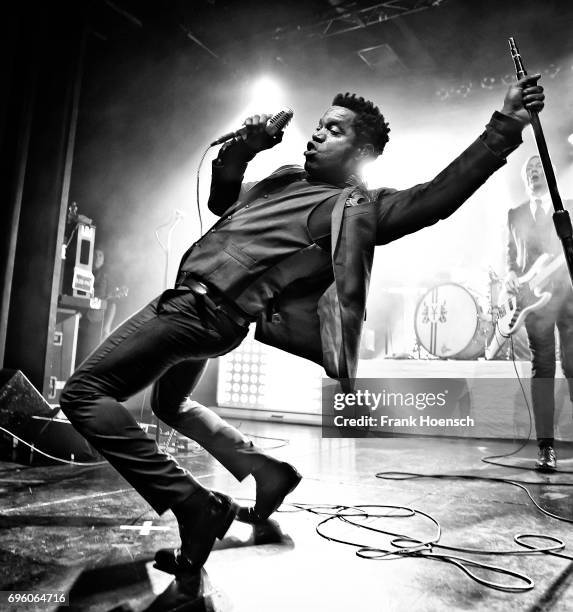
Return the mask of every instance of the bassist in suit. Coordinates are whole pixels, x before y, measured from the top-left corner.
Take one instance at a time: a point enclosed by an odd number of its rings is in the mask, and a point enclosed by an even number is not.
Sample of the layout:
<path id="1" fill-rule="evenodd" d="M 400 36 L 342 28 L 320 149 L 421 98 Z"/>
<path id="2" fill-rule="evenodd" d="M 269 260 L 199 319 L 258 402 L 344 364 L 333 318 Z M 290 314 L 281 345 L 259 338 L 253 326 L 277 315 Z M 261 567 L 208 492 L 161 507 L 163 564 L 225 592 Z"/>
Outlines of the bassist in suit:
<path id="1" fill-rule="evenodd" d="M 554 382 L 556 366 L 555 326 L 559 334 L 562 368 L 569 384 L 570 396 L 573 400 L 573 294 L 566 267 L 562 266 L 551 277 L 545 289 L 552 294 L 550 301 L 543 307 L 528 314 L 525 322 L 532 358 L 532 371 L 531 388 L 534 418 L 538 443 L 538 457 L 535 468 L 542 471 L 554 471 L 557 463 L 554 442 L 554 421 L 555 403 Z M 540 256 L 545 253 L 556 256 L 563 251 L 552 221 L 553 208 L 548 190 L 547 182 L 539 156 L 534 155 L 527 160 L 522 171 L 522 176 L 529 200 L 508 212 L 508 234 L 507 257 L 508 274 L 505 280 L 507 290 L 516 294 L 519 289 L 519 277 L 527 273 Z M 572 209 L 569 201 L 567 208 Z"/>

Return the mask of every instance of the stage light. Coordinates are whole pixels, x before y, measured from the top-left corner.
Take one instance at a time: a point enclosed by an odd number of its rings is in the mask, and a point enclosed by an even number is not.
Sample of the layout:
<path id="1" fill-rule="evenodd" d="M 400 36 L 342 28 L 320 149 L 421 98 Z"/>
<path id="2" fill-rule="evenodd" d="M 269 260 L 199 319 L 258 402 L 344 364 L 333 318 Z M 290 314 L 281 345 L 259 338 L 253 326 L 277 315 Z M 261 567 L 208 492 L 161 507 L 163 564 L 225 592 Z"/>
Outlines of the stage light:
<path id="1" fill-rule="evenodd" d="M 321 381 L 323 372 L 321 368 L 296 357 L 289 355 L 256 342 L 251 333 L 238 349 L 219 358 L 219 366 L 217 400 L 220 406 L 235 408 L 260 409 L 276 411 L 297 412 L 320 414 L 321 404 Z M 244 364 L 249 361 L 250 372 L 239 373 L 239 379 L 235 380 L 237 364 Z"/>
<path id="2" fill-rule="evenodd" d="M 573 146 L 573 133 L 569 134 L 569 135 L 567 139 L 568 143 Z"/>
<path id="3" fill-rule="evenodd" d="M 483 77 L 481 80 L 480 85 L 482 88 L 490 90 L 494 89 L 494 88 L 496 84 L 496 78 L 494 77 Z"/>
<path id="4" fill-rule="evenodd" d="M 558 75 L 561 70 L 561 66 L 551 63 L 553 64 L 549 64 L 543 71 L 543 74 L 546 74 L 549 78 L 553 79 Z"/>
<path id="5" fill-rule="evenodd" d="M 256 105 L 258 109 L 262 108 L 267 109 L 267 112 L 276 112 L 277 107 L 284 103 L 282 89 L 276 80 L 268 76 L 264 76 L 256 80 L 252 86 L 252 103 Z"/>
<path id="6" fill-rule="evenodd" d="M 465 98 L 468 96 L 472 89 L 472 83 L 470 80 L 469 82 L 461 84 L 458 86 L 455 92 L 459 97 Z"/>
<path id="7" fill-rule="evenodd" d="M 447 99 L 450 95 L 450 90 L 449 90 L 445 88 L 441 88 L 436 91 L 436 96 L 442 101 Z"/>

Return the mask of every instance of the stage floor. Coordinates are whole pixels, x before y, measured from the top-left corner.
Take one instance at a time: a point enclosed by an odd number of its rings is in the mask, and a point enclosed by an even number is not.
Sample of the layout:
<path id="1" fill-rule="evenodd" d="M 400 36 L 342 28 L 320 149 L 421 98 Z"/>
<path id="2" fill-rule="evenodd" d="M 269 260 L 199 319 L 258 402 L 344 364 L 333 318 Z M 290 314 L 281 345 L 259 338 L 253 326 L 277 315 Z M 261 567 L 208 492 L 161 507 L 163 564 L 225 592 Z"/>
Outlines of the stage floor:
<path id="1" fill-rule="evenodd" d="M 486 466 L 479 458 L 513 450 L 512 444 L 491 440 L 400 437 L 396 438 L 322 439 L 319 427 L 243 421 L 240 428 L 265 448 L 283 445 L 269 452 L 294 463 L 305 477 L 288 501 L 307 504 L 345 506 L 375 504 L 406 506 L 434 516 L 442 526 L 441 544 L 471 548 L 524 551 L 512 541 L 517 533 L 543 533 L 565 541 L 564 558 L 551 554 L 497 556 L 456 553 L 460 556 L 528 575 L 536 585 L 525 593 L 506 593 L 475 583 L 455 565 L 426 558 L 367 560 L 355 555 L 356 548 L 321 538 L 315 530 L 322 517 L 287 505 L 266 525 L 257 529 L 235 522 L 222 542 L 218 542 L 205 567 L 200 588 L 196 583 L 174 584 L 171 576 L 152 568 L 155 549 L 178 544 L 177 525 L 170 512 L 159 518 L 110 466 L 88 467 L 62 466 L 28 467 L 0 462 L 1 510 L 0 570 L 2 591 L 68 592 L 72 611 L 149 610 L 175 609 L 163 602 L 165 589 L 184 591 L 188 604 L 176 609 L 245 612 L 305 612 L 478 610 L 486 612 L 516 610 L 570 611 L 573 598 L 573 531 L 570 524 L 541 515 L 521 489 L 506 484 L 478 481 L 419 479 L 400 482 L 376 479 L 377 471 L 395 471 L 488 476 L 528 480 L 534 499 L 550 512 L 573 519 L 573 488 L 550 484 L 573 482 L 570 474 L 540 475 L 527 468 L 532 467 L 536 447 L 532 444 L 508 461 L 512 468 Z M 238 483 L 206 453 L 192 452 L 177 458 L 207 486 L 244 499 L 254 496 L 253 479 Z M 364 519 L 366 525 L 425 539 L 433 536 L 434 528 L 426 518 Z M 330 536 L 355 541 L 365 546 L 388 548 L 390 538 L 336 520 L 323 526 Z M 573 472 L 573 449 L 570 445 L 559 450 L 559 468 Z M 521 586 L 513 577 L 473 570 L 485 579 Z M 57 605 L 27 605 L 26 610 L 58 610 Z M 448 554 L 446 550 L 434 547 L 435 554 Z"/>

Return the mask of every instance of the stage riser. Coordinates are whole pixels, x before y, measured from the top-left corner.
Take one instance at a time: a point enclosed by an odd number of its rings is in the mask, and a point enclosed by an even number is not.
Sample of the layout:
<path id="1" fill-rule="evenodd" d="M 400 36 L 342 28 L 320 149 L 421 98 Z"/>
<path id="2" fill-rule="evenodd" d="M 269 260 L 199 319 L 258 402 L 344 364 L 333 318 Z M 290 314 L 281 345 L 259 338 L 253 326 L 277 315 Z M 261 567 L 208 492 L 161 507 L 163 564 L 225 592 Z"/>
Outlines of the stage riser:
<path id="1" fill-rule="evenodd" d="M 529 361 L 513 361 L 384 359 L 360 360 L 358 374 L 361 379 L 424 379 L 431 381 L 446 379 L 458 381 L 466 390 L 465 405 L 453 406 L 452 414 L 438 416 L 472 417 L 476 424 L 471 427 L 423 427 L 373 427 L 372 431 L 386 434 L 511 439 L 528 437 L 530 420 L 527 404 L 531 407 L 530 383 L 531 365 Z M 219 380 L 219 412 L 222 416 L 289 423 L 320 425 L 323 421 L 320 389 L 324 375 L 322 369 L 282 352 L 266 348 L 266 388 L 273 391 L 258 405 L 242 405 L 223 398 L 224 380 Z M 573 442 L 573 408 L 568 396 L 568 387 L 557 364 L 555 438 Z M 225 362 L 225 356 L 219 371 L 231 370 L 232 364 Z M 535 439 L 535 428 L 531 435 Z"/>

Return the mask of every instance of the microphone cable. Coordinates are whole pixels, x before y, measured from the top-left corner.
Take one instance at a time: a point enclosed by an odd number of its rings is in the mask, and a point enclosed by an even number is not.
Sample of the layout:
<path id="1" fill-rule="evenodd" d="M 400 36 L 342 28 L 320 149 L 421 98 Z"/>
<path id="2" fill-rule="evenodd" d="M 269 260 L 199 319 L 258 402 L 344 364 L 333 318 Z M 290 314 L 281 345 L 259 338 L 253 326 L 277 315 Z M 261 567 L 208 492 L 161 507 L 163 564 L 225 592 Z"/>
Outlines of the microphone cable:
<path id="1" fill-rule="evenodd" d="M 409 557 L 438 561 L 454 565 L 475 582 L 492 589 L 505 592 L 522 593 L 532 590 L 535 586 L 534 582 L 527 574 L 489 563 L 481 562 L 461 555 L 517 556 L 546 554 L 573 561 L 573 556 L 564 554 L 565 542 L 558 537 L 536 533 L 518 533 L 513 536 L 513 540 L 520 548 L 498 549 L 483 549 L 448 545 L 440 543 L 442 536 L 442 526 L 434 516 L 421 510 L 407 506 L 383 504 L 360 504 L 351 506 L 336 504 L 309 504 L 293 502 L 287 504 L 292 510 L 277 510 L 281 513 L 308 512 L 321 518 L 314 531 L 322 538 L 333 543 L 354 547 L 356 556 L 371 561 L 397 560 Z M 429 521 L 433 527 L 433 534 L 425 539 L 373 525 L 373 521 L 383 519 L 403 519 L 417 517 Z M 355 527 L 360 535 L 363 531 L 391 537 L 388 547 L 375 546 L 368 542 L 355 540 L 337 535 L 334 525 L 340 522 L 345 524 L 344 531 L 347 535 L 349 526 Z M 476 570 L 512 578 L 514 581 L 500 582 L 477 575 Z M 536 545 L 527 541 L 531 538 L 545 543 Z M 376 477 L 385 478 L 388 473 L 378 473 Z M 396 479 L 408 479 L 402 476 Z"/>
<path id="2" fill-rule="evenodd" d="M 518 448 L 508 453 L 501 454 L 482 457 L 481 461 L 488 464 L 507 468 L 531 471 L 530 467 L 506 464 L 498 461 L 492 461 L 495 459 L 501 459 L 518 454 L 531 440 L 531 436 L 533 429 L 532 409 L 525 389 L 516 364 L 514 343 L 512 334 L 504 336 L 510 340 L 511 357 L 514 369 L 528 413 L 529 423 L 527 438 L 521 444 Z M 557 469 L 551 474 L 573 474 L 573 470 L 567 470 Z"/>
<path id="3" fill-rule="evenodd" d="M 486 456 L 481 458 L 481 461 L 488 464 L 497 466 L 528 470 L 528 472 L 531 468 L 520 466 L 514 466 L 494 461 L 492 459 L 499 459 L 509 457 L 518 454 L 522 449 L 526 447 L 530 440 L 533 428 L 532 412 L 523 383 L 516 365 L 515 354 L 513 340 L 513 335 L 500 333 L 502 336 L 510 341 L 510 348 L 513 367 L 516 375 L 527 410 L 529 421 L 527 437 L 518 448 L 508 453 L 497 455 Z"/>
<path id="4" fill-rule="evenodd" d="M 196 173 L 196 207 L 198 216 L 199 224 L 199 236 L 201 237 L 203 234 L 203 225 L 201 209 L 200 202 L 200 174 L 203 164 L 208 152 L 211 148 L 210 144 L 204 151 L 201 157 Z"/>
<path id="5" fill-rule="evenodd" d="M 67 460 L 60 457 L 57 457 L 47 453 L 36 447 L 35 444 L 32 444 L 21 438 L 11 431 L 1 426 L 0 425 L 0 430 L 4 432 L 14 439 L 30 448 L 33 453 L 37 453 L 45 457 L 63 464 L 78 466 L 91 467 L 98 466 L 109 465 L 108 461 L 86 462 L 78 462 L 74 460 Z M 51 423 L 52 423 L 55 417 L 53 415 L 44 427 L 42 431 Z"/>

